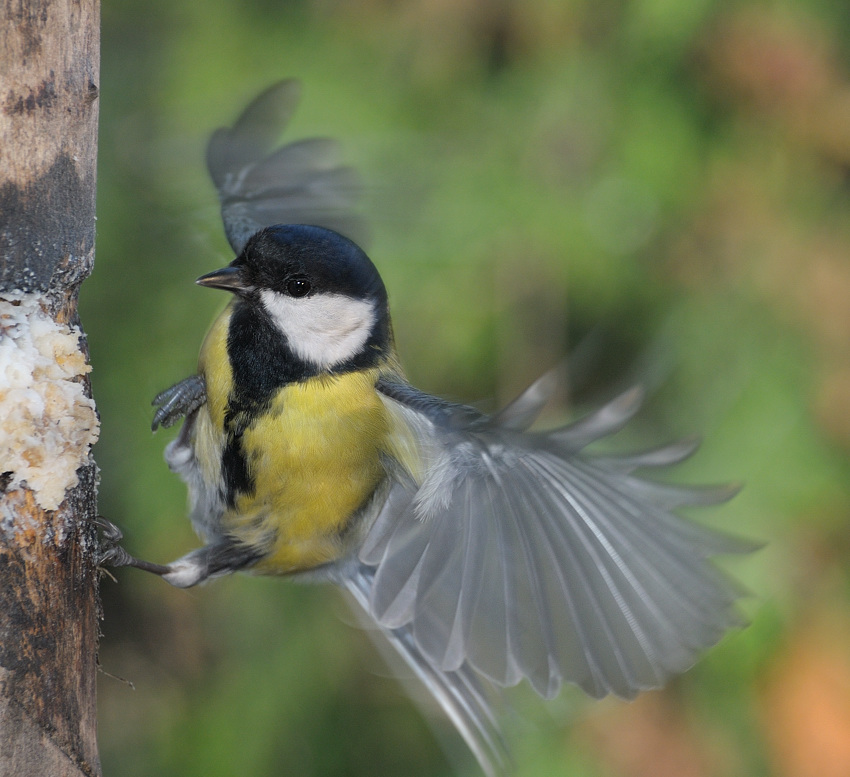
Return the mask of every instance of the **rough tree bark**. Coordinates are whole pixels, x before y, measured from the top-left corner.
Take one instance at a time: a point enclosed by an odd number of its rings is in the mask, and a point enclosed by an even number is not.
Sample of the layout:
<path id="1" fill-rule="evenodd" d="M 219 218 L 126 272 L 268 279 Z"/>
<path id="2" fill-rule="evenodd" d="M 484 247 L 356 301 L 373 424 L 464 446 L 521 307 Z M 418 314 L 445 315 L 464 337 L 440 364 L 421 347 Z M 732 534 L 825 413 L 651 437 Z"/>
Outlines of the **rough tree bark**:
<path id="1" fill-rule="evenodd" d="M 0 775 L 58 777 L 101 774 L 96 743 L 95 691 L 98 610 L 97 573 L 93 566 L 93 529 L 85 520 L 95 513 L 97 471 L 89 451 L 99 428 L 86 376 L 88 369 L 85 342 L 78 327 L 76 307 L 78 286 L 91 271 L 94 255 L 95 183 L 99 66 L 99 0 L 0 0 L 0 299 Z"/>

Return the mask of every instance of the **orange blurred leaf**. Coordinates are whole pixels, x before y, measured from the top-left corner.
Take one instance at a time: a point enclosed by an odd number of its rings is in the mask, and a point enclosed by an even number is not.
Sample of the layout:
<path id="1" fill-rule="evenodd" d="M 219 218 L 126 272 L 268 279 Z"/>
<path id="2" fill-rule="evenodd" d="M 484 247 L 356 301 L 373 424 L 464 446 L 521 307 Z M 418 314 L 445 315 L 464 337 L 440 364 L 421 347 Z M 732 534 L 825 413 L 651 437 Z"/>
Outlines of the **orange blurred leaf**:
<path id="1" fill-rule="evenodd" d="M 838 621 L 837 617 L 820 615 L 812 622 L 804 625 L 793 634 L 778 658 L 760 698 L 761 716 L 766 739 L 777 774 L 783 777 L 846 777 L 850 772 L 850 624 Z"/>

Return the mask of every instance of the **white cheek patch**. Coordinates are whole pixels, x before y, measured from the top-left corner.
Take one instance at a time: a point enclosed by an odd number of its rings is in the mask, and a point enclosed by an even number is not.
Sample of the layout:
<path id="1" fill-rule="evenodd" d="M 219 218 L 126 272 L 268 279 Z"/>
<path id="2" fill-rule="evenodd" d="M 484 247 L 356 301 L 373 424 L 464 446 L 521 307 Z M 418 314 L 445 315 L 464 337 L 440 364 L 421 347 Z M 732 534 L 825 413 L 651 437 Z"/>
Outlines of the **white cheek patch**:
<path id="1" fill-rule="evenodd" d="M 337 294 L 321 294 L 299 298 L 295 298 L 264 289 L 260 294 L 262 302 L 278 328 L 286 335 L 290 348 L 301 358 L 321 368 L 330 368 L 355 356 L 367 341 L 375 321 L 375 311 L 373 303 Z"/>

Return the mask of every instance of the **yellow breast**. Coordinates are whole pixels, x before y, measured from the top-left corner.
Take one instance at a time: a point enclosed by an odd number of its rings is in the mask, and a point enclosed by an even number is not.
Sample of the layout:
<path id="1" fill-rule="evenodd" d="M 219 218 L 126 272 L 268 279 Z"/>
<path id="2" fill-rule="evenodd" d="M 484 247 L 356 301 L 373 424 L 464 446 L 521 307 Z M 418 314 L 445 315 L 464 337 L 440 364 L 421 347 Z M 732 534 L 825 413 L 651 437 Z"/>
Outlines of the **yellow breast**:
<path id="1" fill-rule="evenodd" d="M 344 550 L 343 534 L 353 514 L 367 501 L 385 474 L 379 456 L 386 447 L 390 427 L 386 411 L 375 390 L 375 371 L 311 379 L 282 388 L 275 396 L 269 413 L 243 433 L 243 447 L 255 485 L 254 493 L 238 497 L 234 510 L 224 518 L 229 530 L 252 545 L 272 542 L 264 559 L 255 567 L 257 571 L 278 574 L 314 566 L 336 559 Z"/>
<path id="2" fill-rule="evenodd" d="M 237 495 L 234 506 L 221 517 L 221 531 L 262 551 L 264 557 L 252 569 L 264 574 L 283 574 L 320 565 L 338 558 L 345 551 L 345 532 L 352 517 L 369 499 L 385 475 L 381 454 L 394 452 L 399 429 L 375 390 L 378 369 L 317 377 L 283 386 L 273 397 L 269 409 L 246 427 L 240 442 L 254 487 L 250 493 Z M 200 365 L 206 380 L 208 399 L 196 422 L 193 444 L 203 473 L 217 483 L 224 443 L 223 423 L 233 379 L 225 353 L 229 312 L 225 311 L 212 327 L 202 349 Z"/>

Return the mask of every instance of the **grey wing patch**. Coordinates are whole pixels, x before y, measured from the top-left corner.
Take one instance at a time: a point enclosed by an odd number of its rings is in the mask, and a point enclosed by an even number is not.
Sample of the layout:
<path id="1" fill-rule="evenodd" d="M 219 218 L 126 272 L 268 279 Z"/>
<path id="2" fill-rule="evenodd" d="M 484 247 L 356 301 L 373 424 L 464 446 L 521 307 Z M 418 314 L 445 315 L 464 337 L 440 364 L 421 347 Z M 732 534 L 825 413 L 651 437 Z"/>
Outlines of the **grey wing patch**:
<path id="1" fill-rule="evenodd" d="M 182 418 L 189 416 L 206 402 L 206 390 L 204 378 L 200 375 L 195 375 L 183 380 L 158 394 L 151 403 L 156 409 L 152 423 L 152 430 L 156 431 L 160 426 L 167 428 L 173 425 Z"/>
<path id="2" fill-rule="evenodd" d="M 308 139 L 277 147 L 278 138 L 292 117 L 300 95 L 299 83 L 286 79 L 268 88 L 249 105 L 231 128 L 219 128 L 212 135 L 207 148 L 207 166 L 218 191 L 226 235 L 235 252 L 239 254 L 250 237 L 262 228 L 278 224 L 307 224 L 332 229 L 358 242 L 365 238 L 365 222 L 356 212 L 356 205 L 362 190 L 356 171 L 336 163 L 337 143 L 327 139 Z"/>
<path id="3" fill-rule="evenodd" d="M 512 686 L 525 677 L 543 697 L 553 697 L 563 682 L 575 683 L 596 698 L 612 693 L 629 699 L 641 690 L 660 686 L 672 674 L 688 669 L 703 649 L 717 642 L 728 628 L 743 623 L 734 605 L 743 592 L 710 562 L 711 555 L 749 552 L 757 546 L 688 521 L 673 513 L 678 506 L 716 504 L 733 496 L 735 488 L 691 488 L 661 484 L 632 475 L 636 468 L 667 466 L 681 461 L 695 450 L 693 440 L 622 458 L 586 456 L 583 447 L 623 426 L 638 408 L 640 393 L 632 391 L 572 425 L 547 433 L 519 433 L 542 406 L 546 386 L 535 384 L 531 395 L 512 404 L 504 413 L 458 431 L 431 423 L 431 433 L 440 446 L 442 460 L 432 467 L 437 482 L 428 484 L 428 475 L 416 495 L 391 497 L 373 525 L 360 552 L 360 561 L 374 571 L 367 604 L 373 617 L 386 629 L 408 629 L 424 659 L 443 673 L 470 667 L 500 686 Z"/>

